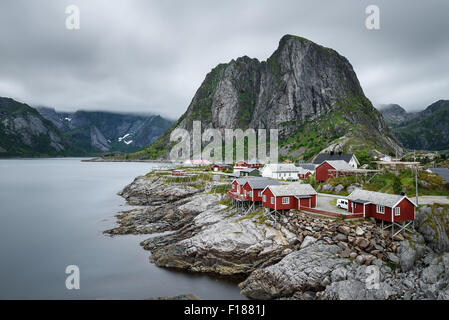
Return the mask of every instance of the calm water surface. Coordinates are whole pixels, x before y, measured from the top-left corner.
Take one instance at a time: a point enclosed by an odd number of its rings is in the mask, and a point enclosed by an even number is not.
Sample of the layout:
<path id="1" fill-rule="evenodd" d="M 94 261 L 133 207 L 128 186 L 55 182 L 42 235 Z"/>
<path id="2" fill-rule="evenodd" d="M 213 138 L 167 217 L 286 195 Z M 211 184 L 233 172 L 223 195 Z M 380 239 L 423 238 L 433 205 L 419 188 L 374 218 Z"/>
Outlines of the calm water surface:
<path id="1" fill-rule="evenodd" d="M 203 299 L 242 299 L 238 287 L 234 284 L 201 275 L 190 275 L 159 268 L 148 262 L 150 253 L 139 246 L 139 242 L 149 236 L 121 236 L 111 237 L 103 235 L 103 231 L 115 225 L 115 214 L 130 207 L 116 193 L 137 176 L 147 173 L 155 165 L 148 163 L 98 163 L 82 162 L 78 159 L 35 159 L 31 160 L 0 160 L 0 299 L 140 299 L 159 296 L 170 296 L 192 292 Z M 69 265 L 79 265 L 81 275 L 80 290 L 67 290 L 65 286 L 65 268 Z"/>

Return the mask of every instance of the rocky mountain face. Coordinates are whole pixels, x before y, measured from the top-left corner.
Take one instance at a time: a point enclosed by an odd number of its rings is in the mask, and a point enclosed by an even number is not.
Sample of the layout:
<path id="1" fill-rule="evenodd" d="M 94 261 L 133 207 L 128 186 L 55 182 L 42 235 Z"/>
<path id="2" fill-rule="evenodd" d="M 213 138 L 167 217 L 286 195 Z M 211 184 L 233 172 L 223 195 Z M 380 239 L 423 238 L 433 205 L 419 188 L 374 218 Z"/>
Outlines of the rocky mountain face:
<path id="1" fill-rule="evenodd" d="M 245 56 L 217 66 L 208 74 L 193 98 L 187 110 L 173 127 L 150 147 L 134 155 L 138 158 L 167 156 L 170 132 L 175 128 L 191 129 L 193 120 L 202 120 L 202 128 L 257 129 L 279 129 L 280 155 L 309 159 L 326 147 L 333 150 L 349 151 L 357 149 L 375 149 L 387 152 L 401 151 L 402 147 L 391 134 L 381 115 L 365 96 L 354 71 L 348 60 L 333 50 L 296 36 L 286 35 L 280 40 L 278 49 L 265 61 L 259 61 Z"/>
<path id="2" fill-rule="evenodd" d="M 122 113 L 100 112 L 83 111 L 71 112 L 57 112 L 54 108 L 39 107 L 37 109 L 41 115 L 53 123 L 73 144 L 87 153 L 104 152 L 133 152 L 142 148 L 152 143 L 174 123 L 157 115 L 120 114 Z"/>
<path id="3" fill-rule="evenodd" d="M 401 111 L 396 107 L 389 107 L 380 109 L 392 131 L 399 141 L 407 148 L 413 150 L 449 150 L 449 100 L 439 100 L 420 112 L 414 113 L 408 113 L 400 107 Z"/>
<path id="4" fill-rule="evenodd" d="M 0 97 L 0 157 L 44 156 L 73 155 L 73 150 L 67 140 L 53 123 L 42 117 L 36 110 L 29 106 L 9 98 Z"/>

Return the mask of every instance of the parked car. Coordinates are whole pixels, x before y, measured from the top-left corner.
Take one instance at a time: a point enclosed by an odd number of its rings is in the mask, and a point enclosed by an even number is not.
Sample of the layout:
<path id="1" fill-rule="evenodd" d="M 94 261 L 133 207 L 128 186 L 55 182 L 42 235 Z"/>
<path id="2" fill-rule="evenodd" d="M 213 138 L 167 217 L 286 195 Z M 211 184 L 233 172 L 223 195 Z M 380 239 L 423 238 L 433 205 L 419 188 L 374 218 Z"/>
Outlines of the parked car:
<path id="1" fill-rule="evenodd" d="M 336 205 L 338 208 L 345 209 L 347 210 L 348 208 L 348 200 L 344 199 L 337 199 L 337 201 Z"/>

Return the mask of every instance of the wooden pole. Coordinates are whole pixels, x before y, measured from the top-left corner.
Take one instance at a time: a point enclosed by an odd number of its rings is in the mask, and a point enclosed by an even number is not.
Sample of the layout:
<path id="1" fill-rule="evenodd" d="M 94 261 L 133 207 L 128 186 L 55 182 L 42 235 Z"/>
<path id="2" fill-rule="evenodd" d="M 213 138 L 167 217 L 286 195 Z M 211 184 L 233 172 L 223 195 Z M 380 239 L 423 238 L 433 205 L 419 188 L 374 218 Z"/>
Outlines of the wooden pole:
<path id="1" fill-rule="evenodd" d="M 417 174 L 418 170 L 416 165 L 415 170 L 415 181 L 416 197 L 416 205 L 419 205 L 418 192 L 418 172 Z"/>

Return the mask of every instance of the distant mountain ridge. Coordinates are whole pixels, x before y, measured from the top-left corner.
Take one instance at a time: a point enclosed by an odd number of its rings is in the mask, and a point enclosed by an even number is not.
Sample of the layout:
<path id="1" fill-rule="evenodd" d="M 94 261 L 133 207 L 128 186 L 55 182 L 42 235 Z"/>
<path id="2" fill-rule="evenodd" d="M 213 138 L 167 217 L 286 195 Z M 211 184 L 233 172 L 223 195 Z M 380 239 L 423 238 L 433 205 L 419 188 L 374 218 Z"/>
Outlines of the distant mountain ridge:
<path id="1" fill-rule="evenodd" d="M 130 156 L 137 158 L 167 158 L 171 144 L 169 140 L 171 131 L 177 128 L 191 130 L 193 120 L 201 120 L 203 128 L 234 129 L 279 129 L 280 156 L 309 160 L 321 150 L 350 152 L 357 149 L 378 150 L 387 153 L 401 152 L 403 148 L 391 133 L 379 111 L 375 109 L 365 96 L 355 73 L 349 61 L 332 49 L 321 46 L 299 36 L 287 35 L 280 40 L 278 48 L 265 62 L 245 56 L 217 66 L 208 74 L 194 96 L 186 111 L 177 122 L 165 134 L 149 147 Z"/>
<path id="2" fill-rule="evenodd" d="M 51 108 L 41 107 L 36 109 L 28 105 L 9 98 L 0 97 L 0 157 L 42 157 L 65 156 L 86 156 L 120 152 L 133 152 L 140 149 L 156 140 L 162 133 L 172 125 L 173 121 L 165 119 L 157 115 L 144 115 L 120 113 L 83 111 L 71 112 L 58 112 Z"/>
<path id="3" fill-rule="evenodd" d="M 387 125 L 391 126 L 395 126 L 407 120 L 414 118 L 417 114 L 416 112 L 413 113 L 409 113 L 399 105 L 397 104 L 383 104 L 378 106 L 378 109 L 382 114 Z"/>
<path id="4" fill-rule="evenodd" d="M 449 100 L 440 100 L 425 108 L 423 111 L 411 113 L 406 112 L 403 108 L 397 105 L 384 105 L 379 107 L 380 112 L 382 113 L 387 123 L 400 142 L 407 148 L 413 150 L 427 150 L 432 151 L 449 150 Z"/>
<path id="5" fill-rule="evenodd" d="M 102 152 L 133 152 L 142 148 L 152 143 L 173 124 L 173 121 L 163 118 L 159 115 L 122 113 L 95 111 L 57 112 L 55 109 L 46 107 L 38 107 L 37 109 L 41 115 L 50 121 L 56 126 L 77 146 L 89 152 L 101 151 Z"/>

